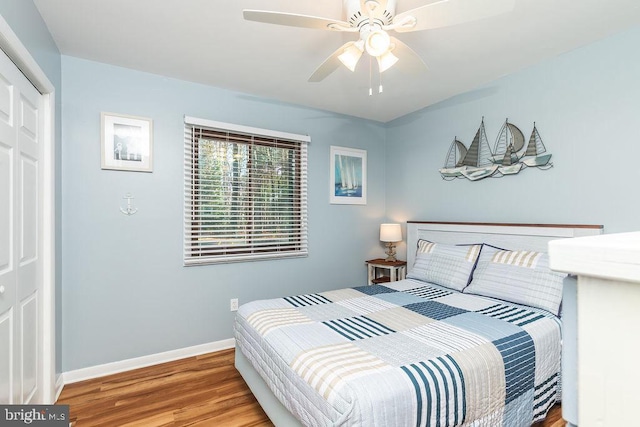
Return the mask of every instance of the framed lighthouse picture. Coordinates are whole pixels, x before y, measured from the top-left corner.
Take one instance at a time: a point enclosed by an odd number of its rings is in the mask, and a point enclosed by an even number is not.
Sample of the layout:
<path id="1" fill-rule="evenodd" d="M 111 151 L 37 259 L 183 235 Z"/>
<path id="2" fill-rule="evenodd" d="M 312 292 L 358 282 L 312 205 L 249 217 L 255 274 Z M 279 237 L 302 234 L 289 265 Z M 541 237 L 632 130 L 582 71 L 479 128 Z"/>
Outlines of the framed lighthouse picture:
<path id="1" fill-rule="evenodd" d="M 367 154 L 365 150 L 335 146 L 330 146 L 330 204 L 355 204 L 366 205 L 367 201 Z"/>

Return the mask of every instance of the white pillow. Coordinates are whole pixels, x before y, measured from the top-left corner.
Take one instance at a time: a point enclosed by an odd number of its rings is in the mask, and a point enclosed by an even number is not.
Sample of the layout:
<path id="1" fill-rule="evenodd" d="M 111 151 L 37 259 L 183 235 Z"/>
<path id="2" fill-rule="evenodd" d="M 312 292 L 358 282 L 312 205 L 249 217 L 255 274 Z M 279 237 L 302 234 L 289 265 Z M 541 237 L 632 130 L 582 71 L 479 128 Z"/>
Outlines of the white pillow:
<path id="1" fill-rule="evenodd" d="M 407 277 L 424 281 L 459 291 L 461 291 L 468 285 L 471 280 L 471 275 L 479 255 L 482 245 L 454 245 L 430 242 L 425 240 L 418 240 L 418 246 L 415 262 Z"/>
<path id="2" fill-rule="evenodd" d="M 463 293 L 467 293 L 496 298 L 510 302 L 541 308 L 557 315 L 562 298 L 562 292 L 563 280 L 567 275 L 549 270 L 549 262 L 547 253 L 528 251 L 514 251 L 504 250 L 484 244 L 473 275 L 473 279 Z"/>

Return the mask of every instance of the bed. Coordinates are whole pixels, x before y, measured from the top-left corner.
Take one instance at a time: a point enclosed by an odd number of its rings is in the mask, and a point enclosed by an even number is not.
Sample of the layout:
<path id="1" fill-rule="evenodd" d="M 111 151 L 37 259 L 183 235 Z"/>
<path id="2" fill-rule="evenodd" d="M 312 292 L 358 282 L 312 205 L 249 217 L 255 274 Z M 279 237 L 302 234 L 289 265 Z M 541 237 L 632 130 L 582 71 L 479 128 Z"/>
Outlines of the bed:
<path id="1" fill-rule="evenodd" d="M 409 272 L 407 279 L 397 282 L 251 302 L 240 307 L 236 317 L 236 366 L 271 420 L 278 426 L 360 425 L 365 426 L 527 426 L 544 418 L 549 408 L 560 399 L 561 323 L 560 319 L 563 275 L 548 270 L 547 245 L 550 240 L 602 233 L 602 226 L 489 224 L 409 222 L 407 226 L 407 257 Z"/>

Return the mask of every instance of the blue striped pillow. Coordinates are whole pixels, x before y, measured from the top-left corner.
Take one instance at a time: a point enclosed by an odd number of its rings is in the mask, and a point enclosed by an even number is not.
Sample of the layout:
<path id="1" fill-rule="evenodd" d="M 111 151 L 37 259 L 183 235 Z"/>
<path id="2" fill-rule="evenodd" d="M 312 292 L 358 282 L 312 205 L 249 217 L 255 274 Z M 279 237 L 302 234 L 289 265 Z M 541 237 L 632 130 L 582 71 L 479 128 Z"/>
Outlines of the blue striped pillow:
<path id="1" fill-rule="evenodd" d="M 516 251 L 504 250 L 484 244 L 474 273 L 473 280 L 463 292 L 467 293 L 496 298 L 507 301 L 543 309 L 557 315 L 562 298 L 562 292 L 563 280 L 567 274 L 558 273 L 550 270 L 548 257 L 546 253 L 531 251 Z"/>
<path id="2" fill-rule="evenodd" d="M 418 245 L 415 262 L 407 277 L 424 281 L 459 291 L 461 291 L 468 285 L 471 280 L 471 276 L 480 252 L 482 245 L 454 245 L 430 242 L 426 240 L 419 240 Z"/>

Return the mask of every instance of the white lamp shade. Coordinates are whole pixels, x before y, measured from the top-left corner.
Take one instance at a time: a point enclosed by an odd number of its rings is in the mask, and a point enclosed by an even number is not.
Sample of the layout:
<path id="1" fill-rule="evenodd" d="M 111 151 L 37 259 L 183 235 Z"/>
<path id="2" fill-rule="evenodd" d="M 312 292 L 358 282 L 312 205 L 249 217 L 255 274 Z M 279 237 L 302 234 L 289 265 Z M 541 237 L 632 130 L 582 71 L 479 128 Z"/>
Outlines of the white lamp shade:
<path id="1" fill-rule="evenodd" d="M 398 60 L 398 58 L 390 51 L 388 51 L 383 54 L 377 57 L 378 65 L 379 65 L 379 69 L 381 73 L 387 70 L 393 66 Z"/>
<path id="2" fill-rule="evenodd" d="M 363 52 L 355 45 L 351 45 L 343 51 L 344 52 L 337 57 L 347 68 L 353 72 Z"/>
<path id="3" fill-rule="evenodd" d="M 388 51 L 391 43 L 389 35 L 383 30 L 377 30 L 369 34 L 366 40 L 365 47 L 368 53 L 373 57 L 377 57 L 383 54 Z"/>
<path id="4" fill-rule="evenodd" d="M 381 224 L 380 229 L 380 241 L 385 242 L 397 242 L 402 241 L 402 233 L 400 224 Z"/>

